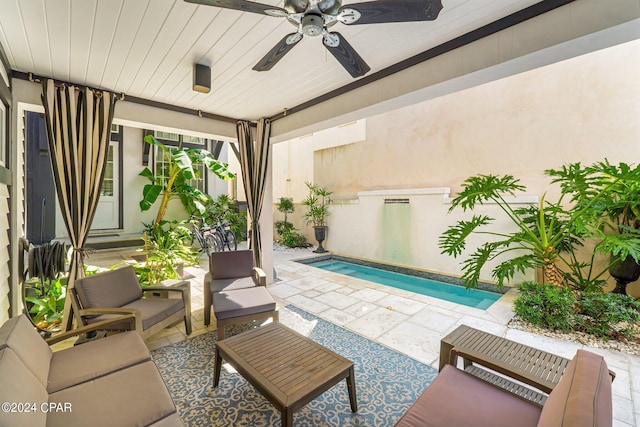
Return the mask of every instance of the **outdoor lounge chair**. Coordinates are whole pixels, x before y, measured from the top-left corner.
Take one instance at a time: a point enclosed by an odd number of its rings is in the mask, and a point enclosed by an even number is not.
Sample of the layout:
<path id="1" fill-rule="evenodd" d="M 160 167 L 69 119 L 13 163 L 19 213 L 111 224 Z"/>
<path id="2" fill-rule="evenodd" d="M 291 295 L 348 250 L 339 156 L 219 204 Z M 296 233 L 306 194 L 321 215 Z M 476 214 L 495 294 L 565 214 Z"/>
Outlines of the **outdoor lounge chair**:
<path id="1" fill-rule="evenodd" d="M 206 327 L 210 324 L 212 307 L 217 322 L 218 340 L 224 339 L 226 326 L 234 324 L 270 318 L 278 321 L 278 314 L 275 301 L 266 288 L 266 275 L 262 269 L 254 266 L 252 250 L 240 250 L 225 252 L 212 252 L 209 257 L 209 271 L 205 276 L 203 285 L 204 301 L 204 323 Z"/>
<path id="2" fill-rule="evenodd" d="M 184 319 L 186 335 L 191 334 L 190 288 L 187 281 L 181 281 L 174 283 L 170 286 L 158 285 L 141 288 L 134 270 L 132 266 L 125 266 L 117 269 L 99 273 L 79 279 L 75 283 L 75 288 L 71 289 L 72 302 L 74 310 L 81 325 L 87 325 L 120 315 L 131 314 L 135 316 L 135 330 L 145 339 L 157 332 Z M 165 293 L 178 293 L 181 298 L 167 298 L 145 297 L 146 293 L 160 292 Z M 110 329 L 120 329 L 117 324 Z"/>
<path id="3" fill-rule="evenodd" d="M 570 360 L 559 381 L 542 404 L 535 403 L 519 394 L 513 393 L 495 383 L 488 382 L 451 364 L 445 365 L 431 385 L 424 392 L 395 425 L 395 427 L 465 427 L 469 426 L 480 427 L 612 427 L 612 377 L 602 356 L 583 350 L 578 350 L 574 358 Z M 487 364 L 486 358 L 481 354 L 466 352 L 458 353 L 455 348 L 451 352 L 450 362 L 454 363 L 459 356 L 481 365 Z M 507 371 L 501 369 L 501 373 L 508 376 Z M 518 378 L 517 371 L 511 378 Z M 488 363 L 490 369 L 497 366 Z"/>

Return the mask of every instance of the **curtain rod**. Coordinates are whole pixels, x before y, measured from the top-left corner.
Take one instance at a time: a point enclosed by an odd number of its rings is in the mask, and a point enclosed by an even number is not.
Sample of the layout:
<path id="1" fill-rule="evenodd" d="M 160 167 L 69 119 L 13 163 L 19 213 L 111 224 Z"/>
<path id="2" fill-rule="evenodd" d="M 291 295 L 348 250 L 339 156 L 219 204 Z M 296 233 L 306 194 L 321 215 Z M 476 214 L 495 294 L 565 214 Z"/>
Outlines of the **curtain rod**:
<path id="1" fill-rule="evenodd" d="M 160 102 L 128 95 L 123 92 L 112 92 L 117 96 L 119 100 L 123 100 L 129 102 L 181 113 L 186 114 L 195 115 L 204 118 L 231 123 L 237 123 L 239 119 L 232 118 L 189 108 Z M 31 73 L 22 72 L 11 70 L 10 77 L 22 80 L 38 83 L 50 77 L 41 76 Z M 110 91 L 107 89 L 95 88 L 90 86 L 69 82 L 52 79 L 57 85 L 70 85 L 82 88 L 87 88 L 93 90 L 104 91 Z"/>

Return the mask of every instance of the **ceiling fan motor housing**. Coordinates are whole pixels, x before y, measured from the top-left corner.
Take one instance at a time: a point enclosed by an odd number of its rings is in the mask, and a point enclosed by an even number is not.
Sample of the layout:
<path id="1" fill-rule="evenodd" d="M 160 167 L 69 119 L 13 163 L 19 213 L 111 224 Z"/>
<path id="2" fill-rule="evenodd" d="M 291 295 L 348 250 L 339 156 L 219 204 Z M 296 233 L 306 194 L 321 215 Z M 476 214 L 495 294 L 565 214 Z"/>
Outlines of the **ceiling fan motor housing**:
<path id="1" fill-rule="evenodd" d="M 302 19 L 301 25 L 303 34 L 310 36 L 318 36 L 323 33 L 324 25 L 324 21 L 322 17 L 318 15 L 312 14 L 306 14 Z"/>

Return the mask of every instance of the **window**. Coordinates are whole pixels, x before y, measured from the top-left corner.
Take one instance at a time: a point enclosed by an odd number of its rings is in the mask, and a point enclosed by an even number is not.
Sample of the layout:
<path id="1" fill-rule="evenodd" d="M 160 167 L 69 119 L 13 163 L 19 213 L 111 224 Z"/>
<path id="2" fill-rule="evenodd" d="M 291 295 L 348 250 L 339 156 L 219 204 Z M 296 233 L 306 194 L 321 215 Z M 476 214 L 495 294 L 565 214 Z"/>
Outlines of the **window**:
<path id="1" fill-rule="evenodd" d="M 114 146 L 112 142 L 109 146 L 109 148 L 102 187 L 101 192 L 101 196 L 114 196 Z"/>
<path id="2" fill-rule="evenodd" d="M 175 133 L 165 132 L 159 131 L 155 131 L 155 136 L 156 138 L 165 140 L 170 141 L 179 141 L 179 135 Z"/>
<path id="3" fill-rule="evenodd" d="M 183 135 L 183 142 L 191 144 L 203 145 L 204 147 L 206 140 L 205 138 L 204 138 L 187 135 Z"/>

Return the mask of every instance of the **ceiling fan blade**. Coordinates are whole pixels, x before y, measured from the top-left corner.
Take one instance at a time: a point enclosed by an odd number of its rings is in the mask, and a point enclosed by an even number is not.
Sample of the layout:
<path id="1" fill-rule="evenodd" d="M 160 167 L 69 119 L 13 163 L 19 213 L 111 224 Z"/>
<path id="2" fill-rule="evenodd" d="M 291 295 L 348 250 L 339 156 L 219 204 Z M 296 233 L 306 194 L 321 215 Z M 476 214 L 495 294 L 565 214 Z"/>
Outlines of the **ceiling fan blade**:
<path id="1" fill-rule="evenodd" d="M 325 32 L 323 35 L 323 42 L 325 46 L 342 65 L 354 78 L 362 76 L 368 72 L 371 69 L 355 50 L 339 32 Z"/>
<path id="2" fill-rule="evenodd" d="M 303 37 L 301 33 L 291 33 L 286 36 L 267 53 L 252 69 L 256 71 L 268 71 L 288 53 Z"/>
<path id="3" fill-rule="evenodd" d="M 183 0 L 190 3 L 191 3 L 216 7 L 230 9 L 279 17 L 284 17 L 288 15 L 288 13 L 285 9 L 278 7 L 254 2 L 243 0 Z"/>
<path id="4" fill-rule="evenodd" d="M 337 17 L 343 24 L 352 25 L 380 23 L 422 21 L 435 20 L 443 7 L 441 0 L 380 0 L 371 2 L 355 3 L 342 7 Z"/>

